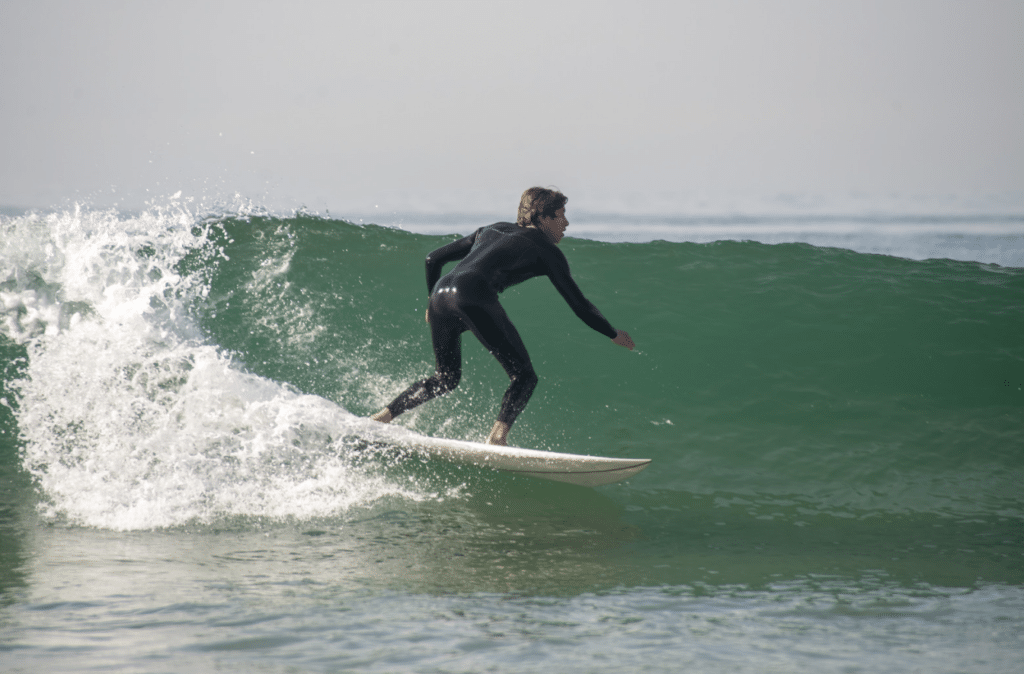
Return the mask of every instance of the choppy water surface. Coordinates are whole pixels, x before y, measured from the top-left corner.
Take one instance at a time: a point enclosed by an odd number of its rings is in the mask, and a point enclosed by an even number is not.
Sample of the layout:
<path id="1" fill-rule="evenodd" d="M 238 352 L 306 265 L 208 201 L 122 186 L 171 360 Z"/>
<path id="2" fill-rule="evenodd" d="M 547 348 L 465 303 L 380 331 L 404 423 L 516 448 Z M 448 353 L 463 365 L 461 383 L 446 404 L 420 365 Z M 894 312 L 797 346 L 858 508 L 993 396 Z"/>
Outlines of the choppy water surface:
<path id="1" fill-rule="evenodd" d="M 651 468 L 625 483 L 590 490 L 397 456 L 368 441 L 372 427 L 363 417 L 431 368 L 422 259 L 453 236 L 356 225 L 302 213 L 280 218 L 255 210 L 210 215 L 172 206 L 135 215 L 87 210 L 0 218 L 0 362 L 4 364 L 0 411 L 0 658 L 11 671 L 620 671 L 641 665 L 649 671 L 1014 672 L 1024 654 L 1024 269 L 1006 264 L 1023 246 L 1009 215 L 975 250 L 977 259 L 914 259 L 802 242 L 648 240 L 643 242 L 566 239 L 562 244 L 582 289 L 615 325 L 631 331 L 639 351 L 619 350 L 577 320 L 543 278 L 509 290 L 502 299 L 530 350 L 542 382 L 510 438 L 521 446 L 654 459 Z M 464 341 L 465 375 L 457 393 L 403 417 L 400 423 L 425 434 L 479 440 L 489 427 L 505 384 L 504 373 L 478 343 Z"/>

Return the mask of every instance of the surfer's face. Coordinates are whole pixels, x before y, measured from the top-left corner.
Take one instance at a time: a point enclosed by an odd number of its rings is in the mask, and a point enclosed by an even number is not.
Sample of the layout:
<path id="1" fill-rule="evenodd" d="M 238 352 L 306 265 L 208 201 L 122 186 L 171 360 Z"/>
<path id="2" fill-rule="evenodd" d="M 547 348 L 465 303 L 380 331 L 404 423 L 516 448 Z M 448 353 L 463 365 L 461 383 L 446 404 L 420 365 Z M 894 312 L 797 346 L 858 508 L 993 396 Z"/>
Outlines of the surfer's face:
<path id="1" fill-rule="evenodd" d="M 557 245 L 564 238 L 564 233 L 569 224 L 565 216 L 565 211 L 564 207 L 557 210 L 553 217 L 543 216 L 539 216 L 539 228 L 548 233 Z"/>

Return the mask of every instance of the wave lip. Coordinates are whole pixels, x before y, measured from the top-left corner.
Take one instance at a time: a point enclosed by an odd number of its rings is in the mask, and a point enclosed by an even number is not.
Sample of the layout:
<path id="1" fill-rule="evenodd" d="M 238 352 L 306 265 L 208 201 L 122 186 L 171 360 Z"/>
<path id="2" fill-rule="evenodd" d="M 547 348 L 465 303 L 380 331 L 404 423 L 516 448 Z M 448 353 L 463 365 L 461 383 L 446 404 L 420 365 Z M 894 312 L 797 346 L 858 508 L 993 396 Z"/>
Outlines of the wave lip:
<path id="1" fill-rule="evenodd" d="M 230 355 L 208 342 L 194 311 L 208 302 L 210 269 L 227 256 L 215 235 L 216 223 L 199 220 L 183 209 L 148 212 L 135 217 L 77 209 L 73 212 L 17 218 L 4 223 L 3 287 L 4 335 L 25 347 L 29 358 L 24 378 L 8 384 L 17 391 L 23 466 L 37 482 L 45 516 L 81 525 L 118 529 L 168 527 L 232 516 L 305 518 L 334 514 L 392 493 L 415 499 L 427 496 L 414 485 L 400 487 L 350 461 L 353 431 L 361 422 L 336 404 L 245 371 Z"/>

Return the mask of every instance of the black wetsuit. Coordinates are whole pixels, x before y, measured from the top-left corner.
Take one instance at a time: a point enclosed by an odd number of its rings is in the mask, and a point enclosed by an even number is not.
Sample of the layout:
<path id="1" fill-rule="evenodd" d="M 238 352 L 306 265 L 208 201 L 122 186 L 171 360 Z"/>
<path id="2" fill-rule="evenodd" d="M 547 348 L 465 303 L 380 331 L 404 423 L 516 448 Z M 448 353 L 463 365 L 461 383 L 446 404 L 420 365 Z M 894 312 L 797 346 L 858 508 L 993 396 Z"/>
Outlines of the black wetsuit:
<path id="1" fill-rule="evenodd" d="M 506 370 L 511 382 L 503 398 L 498 420 L 511 425 L 526 405 L 538 381 L 526 349 L 517 331 L 498 301 L 498 293 L 533 277 L 546 275 L 578 316 L 591 328 L 613 339 L 618 332 L 584 296 L 571 276 L 566 258 L 544 230 L 522 227 L 512 223 L 497 223 L 477 230 L 473 234 L 433 251 L 426 257 L 426 282 L 430 294 L 429 313 L 436 368 L 434 375 L 413 385 L 387 406 L 393 417 L 454 389 L 461 378 L 461 334 L 469 329 Z M 462 260 L 452 271 L 439 279 L 444 263 Z"/>

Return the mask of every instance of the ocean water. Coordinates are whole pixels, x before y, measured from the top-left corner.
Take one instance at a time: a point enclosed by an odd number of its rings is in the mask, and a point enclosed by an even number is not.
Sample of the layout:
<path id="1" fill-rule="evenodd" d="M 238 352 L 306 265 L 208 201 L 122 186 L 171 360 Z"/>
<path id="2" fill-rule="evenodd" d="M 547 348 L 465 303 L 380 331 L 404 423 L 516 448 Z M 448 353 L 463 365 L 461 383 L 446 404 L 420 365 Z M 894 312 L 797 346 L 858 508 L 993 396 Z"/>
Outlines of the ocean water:
<path id="1" fill-rule="evenodd" d="M 522 447 L 654 459 L 649 469 L 622 483 L 593 490 L 394 454 L 365 417 L 431 368 L 423 268 L 425 253 L 496 218 L 424 210 L 384 216 L 270 212 L 251 206 L 209 209 L 174 201 L 138 213 L 85 208 L 0 215 L 0 671 L 263 672 L 1022 672 L 1024 659 L 1024 212 L 1011 209 L 921 211 L 875 206 L 805 212 L 574 213 L 563 249 L 586 296 L 638 342 L 634 353 L 616 347 L 578 321 L 545 279 L 534 279 L 503 294 L 542 380 L 509 440 Z M 480 441 L 489 429 L 507 380 L 493 358 L 467 337 L 460 389 L 399 418 L 399 424 L 426 434 Z"/>

